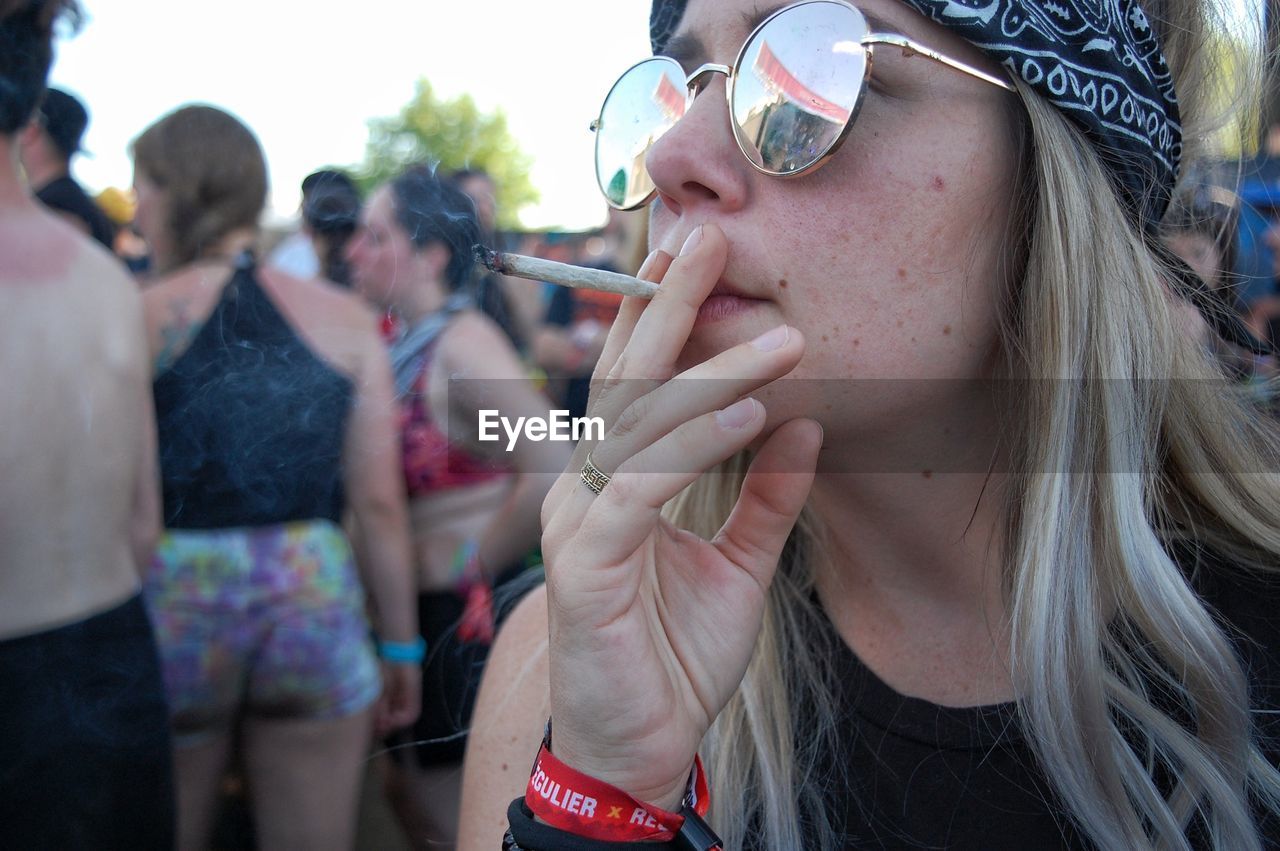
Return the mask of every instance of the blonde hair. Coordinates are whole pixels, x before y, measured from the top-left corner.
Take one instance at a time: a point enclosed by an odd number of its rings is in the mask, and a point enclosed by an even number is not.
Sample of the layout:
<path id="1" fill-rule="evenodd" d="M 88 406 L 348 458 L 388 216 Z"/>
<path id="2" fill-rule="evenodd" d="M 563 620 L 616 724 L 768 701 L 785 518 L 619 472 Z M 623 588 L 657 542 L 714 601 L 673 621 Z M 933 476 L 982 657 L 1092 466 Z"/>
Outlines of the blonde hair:
<path id="1" fill-rule="evenodd" d="M 1218 849 L 1261 849 L 1251 802 L 1280 813 L 1280 775 L 1260 752 L 1249 710 L 1246 674 L 1230 641 L 1189 583 L 1203 552 L 1219 556 L 1218 570 L 1275 572 L 1280 559 L 1280 474 L 1280 445 L 1273 422 L 1235 392 L 1194 340 L 1181 332 L 1170 275 L 1112 189 L 1096 148 L 1052 106 L 1022 89 L 1026 128 L 1025 191 L 1015 192 L 1015 204 L 1026 205 L 1025 229 L 1010 253 L 1026 266 L 1000 320 L 1008 373 L 1021 381 L 1005 439 L 1011 450 L 1009 485 L 1004 491 L 1004 588 L 1012 629 L 1012 667 L 1024 737 L 1080 833 L 1103 849 L 1190 848 L 1189 831 L 1198 831 Z M 830 649 L 815 645 L 813 571 L 822 558 L 823 532 L 807 511 L 793 533 L 768 599 L 762 632 L 743 682 L 709 732 L 702 748 L 715 793 L 711 820 L 731 850 L 750 839 L 769 848 L 840 847 L 823 804 L 823 787 L 848 787 L 843 778 L 815 776 L 821 753 L 840 753 Z M 1203 133 L 1204 93 L 1212 89 L 1214 72 L 1203 52 L 1210 9 L 1194 0 L 1147 3 L 1148 18 L 1164 29 L 1165 52 L 1179 90 L 1189 157 Z M 738 457 L 699 481 L 666 508 L 676 524 L 708 537 L 719 528 L 738 494 L 746 464 Z"/>

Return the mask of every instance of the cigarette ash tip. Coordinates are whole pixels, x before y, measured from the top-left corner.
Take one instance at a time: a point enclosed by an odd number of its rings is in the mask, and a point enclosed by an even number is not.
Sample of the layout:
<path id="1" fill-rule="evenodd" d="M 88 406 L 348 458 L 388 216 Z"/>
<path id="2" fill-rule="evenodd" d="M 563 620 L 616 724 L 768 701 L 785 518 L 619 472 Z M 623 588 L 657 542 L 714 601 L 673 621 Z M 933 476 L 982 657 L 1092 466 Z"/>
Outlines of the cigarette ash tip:
<path id="1" fill-rule="evenodd" d="M 501 256 L 500 252 L 489 248 L 481 244 L 475 244 L 472 249 L 475 259 L 489 270 L 493 272 L 502 272 Z"/>

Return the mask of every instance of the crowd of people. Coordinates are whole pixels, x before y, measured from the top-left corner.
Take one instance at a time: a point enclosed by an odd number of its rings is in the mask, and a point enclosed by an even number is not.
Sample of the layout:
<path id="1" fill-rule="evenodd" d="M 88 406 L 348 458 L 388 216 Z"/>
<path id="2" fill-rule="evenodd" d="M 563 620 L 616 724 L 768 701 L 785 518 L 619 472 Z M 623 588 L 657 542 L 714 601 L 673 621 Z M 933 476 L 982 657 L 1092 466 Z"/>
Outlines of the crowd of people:
<path id="1" fill-rule="evenodd" d="M 72 175 L 90 113 L 74 94 L 44 87 L 53 22 L 75 6 L 54 0 L 5 6 L 4 35 L 45 59 L 0 71 L 21 87 L 21 99 L 4 90 L 6 171 L 5 284 L 29 284 L 21 298 L 5 289 L 10 315 L 46 328 L 66 298 L 79 305 L 57 322 L 76 342 L 58 357 L 11 339 L 26 415 L 6 424 L 3 661 L 7 688 L 27 695 L 13 724 L 6 715 L 3 779 L 27 790 L 8 798 L 1 835 L 29 847 L 209 847 L 226 817 L 226 778 L 240 779 L 259 848 L 349 848 L 354 844 L 360 786 L 376 776 L 410 848 L 450 848 L 456 837 L 462 760 L 472 705 L 496 624 L 538 571 L 539 506 L 570 451 L 553 443 L 525 443 L 509 454 L 479 442 L 470 424 L 482 404 L 525 416 L 546 416 L 556 382 L 588 375 L 608 322 L 544 321 L 544 287 L 478 271 L 471 246 L 495 243 L 493 183 L 482 170 L 447 175 L 416 166 L 364 197 L 348 172 L 322 168 L 303 180 L 300 229 L 271 247 L 259 225 L 268 195 L 265 155 L 250 129 L 228 112 L 208 106 L 185 106 L 141 129 L 133 144 L 132 197 L 90 196 Z M 547 335 L 572 335 L 572 360 L 557 349 L 542 368 L 530 358 L 530 343 Z M 60 400 L 78 411 L 53 433 L 38 426 Z M 116 674 L 85 686 L 65 680 L 96 668 Z M 76 795 L 93 803 L 74 819 L 57 815 Z M 54 469 L 38 461 L 37 445 L 58 456 Z M 39 515 L 61 518 L 28 535 Z M 41 734 L 61 727 L 61 745 Z"/>
<path id="2" fill-rule="evenodd" d="M 609 93 L 600 145 L 636 131 L 639 167 L 597 175 L 611 212 L 604 229 L 583 235 L 499 232 L 492 176 L 416 163 L 372 189 L 344 168 L 320 167 L 303 181 L 296 232 L 266 235 L 267 159 L 251 128 L 223 108 L 190 104 L 158 118 L 132 141 L 132 192 L 87 193 L 72 174 L 91 113 L 73 93 L 46 87 L 56 23 L 80 15 L 74 0 L 0 0 L 0 315 L 9 389 L 0 416 L 0 847 L 30 848 L 220 848 L 231 779 L 260 849 L 352 849 L 370 783 L 410 849 L 805 848 L 1280 848 L 1280 395 L 1280 225 L 1250 241 L 1245 213 L 1273 214 L 1192 162 L 1209 70 L 1182 39 L 1157 46 L 1136 3 L 1089 25 L 1137 50 L 1125 61 L 1055 49 L 1129 84 L 1167 127 L 1139 143 L 1078 105 L 1064 112 L 1035 75 L 1005 73 L 1044 46 L 1016 40 L 995 49 L 977 18 L 955 25 L 928 0 L 807 0 L 753 18 L 750 0 L 654 0 L 654 58 L 631 68 Z M 477 266 L 476 244 L 636 275 L 663 285 L 653 301 L 513 279 Z M 485 409 L 532 421 L 560 409 L 606 422 L 604 440 L 486 442 L 475 426 Z M 831 63 L 856 61 L 873 82 L 837 104 L 779 65 L 789 46 L 829 37 Z M 1208 0 L 1174 0 L 1158 26 L 1202 32 Z M 738 79 L 773 72 L 772 105 L 738 104 Z M 657 79 L 668 123 L 642 126 Z M 1255 282 L 1252 251 L 1275 259 L 1274 277 Z"/>

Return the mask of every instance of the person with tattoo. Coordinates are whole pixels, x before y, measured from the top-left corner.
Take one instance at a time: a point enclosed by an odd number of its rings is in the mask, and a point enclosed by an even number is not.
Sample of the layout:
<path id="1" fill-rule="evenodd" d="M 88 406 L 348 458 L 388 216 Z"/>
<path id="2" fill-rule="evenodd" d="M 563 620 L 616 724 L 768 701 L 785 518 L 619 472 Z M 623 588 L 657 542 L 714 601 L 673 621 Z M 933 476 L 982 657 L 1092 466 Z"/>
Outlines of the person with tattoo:
<path id="1" fill-rule="evenodd" d="M 0 411 L 0 713 L 0 848 L 171 848 L 174 804 L 167 712 L 155 639 L 140 593 L 140 569 L 149 559 L 160 526 L 154 428 L 140 298 L 136 287 L 110 254 L 33 198 L 17 170 L 19 136 L 38 110 L 52 58 L 52 33 L 58 18 L 78 20 L 78 6 L 65 0 L 0 0 L 0 360 L 5 366 L 5 391 Z"/>
<path id="2" fill-rule="evenodd" d="M 422 653 L 413 596 L 407 521 L 389 363 L 373 315 L 357 297 L 329 283 L 303 279 L 257 265 L 251 252 L 267 190 L 264 154 L 250 130 L 225 111 L 194 105 L 166 115 L 142 133 L 133 145 L 138 228 L 150 245 L 157 275 L 143 297 L 153 363 L 165 532 L 145 579 L 145 592 L 158 635 L 175 742 L 179 846 L 204 848 L 209 842 L 219 782 L 233 748 L 238 748 L 249 782 L 258 838 L 263 848 L 347 849 L 352 847 L 362 766 L 372 737 L 409 725 L 418 717 Z M 348 507 L 364 543 L 358 570 L 341 522 Z M 364 609 L 367 587 L 380 640 L 375 648 Z"/>

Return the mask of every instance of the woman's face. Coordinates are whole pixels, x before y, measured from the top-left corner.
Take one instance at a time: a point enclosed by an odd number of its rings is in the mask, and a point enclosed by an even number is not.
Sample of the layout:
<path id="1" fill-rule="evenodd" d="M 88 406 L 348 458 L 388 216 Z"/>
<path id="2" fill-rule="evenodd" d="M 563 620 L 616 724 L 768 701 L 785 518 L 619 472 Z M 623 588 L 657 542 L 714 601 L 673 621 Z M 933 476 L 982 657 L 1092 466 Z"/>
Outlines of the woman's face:
<path id="1" fill-rule="evenodd" d="M 351 266 L 354 285 L 364 297 L 384 308 L 394 307 L 396 291 L 403 288 L 415 255 L 412 243 L 396 218 L 392 190 L 387 186 L 383 186 L 375 192 L 361 212 L 360 226 L 346 249 L 347 259 Z"/>
<path id="2" fill-rule="evenodd" d="M 721 285 L 753 300 L 705 305 L 681 360 L 684 368 L 784 322 L 800 329 L 806 340 L 806 354 L 792 377 L 814 379 L 909 378 L 972 378 L 988 375 L 997 347 L 997 305 L 1006 287 L 1001 265 L 1009 250 L 1004 240 L 1017 167 L 1015 116 L 1009 92 L 924 58 L 879 44 L 861 111 L 844 144 L 824 167 L 788 181 L 755 172 L 736 147 L 725 101 L 724 78 L 717 75 L 680 122 L 652 147 L 646 163 L 659 194 L 651 210 L 651 245 L 675 254 L 694 227 L 712 221 L 724 231 L 731 246 Z M 759 15 L 756 0 L 690 0 L 676 35 L 692 36 L 703 48 L 679 58 L 688 73 L 704 62 L 731 63 Z M 970 45 L 894 0 L 859 0 L 875 32 L 890 28 L 959 60 L 999 74 L 995 64 Z M 843 418 L 865 414 L 865 400 L 833 401 L 827 392 L 788 400 L 787 414 L 817 417 L 830 437 Z M 923 383 L 898 383 L 897 411 L 939 401 L 918 398 Z"/>

